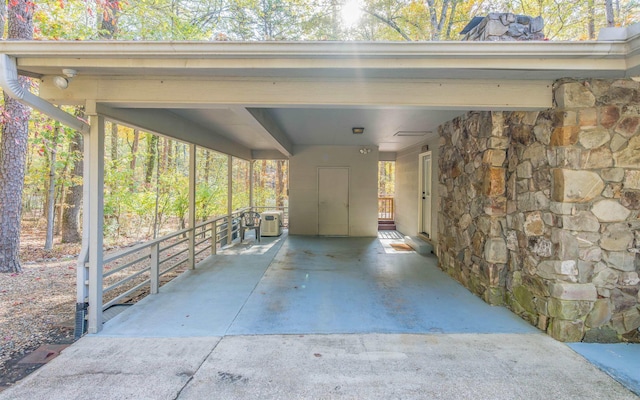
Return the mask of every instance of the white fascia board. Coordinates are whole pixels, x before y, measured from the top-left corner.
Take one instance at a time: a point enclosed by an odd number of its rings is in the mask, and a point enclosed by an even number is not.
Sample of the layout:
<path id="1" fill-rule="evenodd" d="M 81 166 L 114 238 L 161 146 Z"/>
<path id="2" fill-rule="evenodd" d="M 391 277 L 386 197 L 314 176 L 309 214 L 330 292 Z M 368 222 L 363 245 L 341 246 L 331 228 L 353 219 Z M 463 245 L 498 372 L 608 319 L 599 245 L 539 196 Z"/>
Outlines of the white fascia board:
<path id="1" fill-rule="evenodd" d="M 316 69 L 330 71 L 339 69 L 356 70 L 455 69 L 468 70 L 468 78 L 473 78 L 473 71 L 484 68 L 521 71 L 520 79 L 526 79 L 534 71 L 567 70 L 567 76 L 576 69 L 576 61 L 585 60 L 577 68 L 598 71 L 618 71 L 624 76 L 629 47 L 628 41 L 600 42 L 396 42 L 173 42 L 64 42 L 19 41 L 15 42 L 0 42 L 0 51 L 18 58 L 18 66 L 22 73 L 34 75 L 56 73 L 63 68 L 76 68 L 82 74 L 107 75 L 135 73 L 150 76 L 174 71 L 182 76 L 207 70 L 245 68 L 258 77 L 271 70 Z"/>

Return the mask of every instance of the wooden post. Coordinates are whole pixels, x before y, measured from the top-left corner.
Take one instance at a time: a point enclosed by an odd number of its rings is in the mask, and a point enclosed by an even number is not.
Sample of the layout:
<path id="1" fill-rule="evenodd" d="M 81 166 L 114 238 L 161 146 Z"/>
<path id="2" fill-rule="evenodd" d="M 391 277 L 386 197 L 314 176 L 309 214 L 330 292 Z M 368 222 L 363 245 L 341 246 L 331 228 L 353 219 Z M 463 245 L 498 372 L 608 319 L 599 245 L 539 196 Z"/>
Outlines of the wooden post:
<path id="1" fill-rule="evenodd" d="M 103 248 L 104 182 L 104 117 L 97 115 L 90 115 L 89 151 L 90 155 L 89 165 L 89 215 L 85 214 L 84 218 L 89 220 L 89 292 L 88 333 L 97 333 L 102 329 L 103 317 Z"/>

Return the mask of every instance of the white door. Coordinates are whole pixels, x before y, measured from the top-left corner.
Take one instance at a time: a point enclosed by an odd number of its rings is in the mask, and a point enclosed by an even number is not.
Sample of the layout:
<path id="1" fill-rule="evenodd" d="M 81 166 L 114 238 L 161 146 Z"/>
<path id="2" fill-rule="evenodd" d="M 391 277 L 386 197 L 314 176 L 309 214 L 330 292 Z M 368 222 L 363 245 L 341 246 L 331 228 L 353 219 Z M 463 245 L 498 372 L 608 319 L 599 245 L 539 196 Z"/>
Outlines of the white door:
<path id="1" fill-rule="evenodd" d="M 349 236 L 349 168 L 318 168 L 318 192 L 319 196 L 318 201 L 319 206 L 318 213 L 318 234 L 324 236 Z"/>
<path id="2" fill-rule="evenodd" d="M 420 154 L 420 217 L 420 232 L 425 233 L 429 238 L 431 235 L 431 219 L 432 197 L 432 193 L 431 189 L 432 185 L 432 165 L 431 152 Z"/>

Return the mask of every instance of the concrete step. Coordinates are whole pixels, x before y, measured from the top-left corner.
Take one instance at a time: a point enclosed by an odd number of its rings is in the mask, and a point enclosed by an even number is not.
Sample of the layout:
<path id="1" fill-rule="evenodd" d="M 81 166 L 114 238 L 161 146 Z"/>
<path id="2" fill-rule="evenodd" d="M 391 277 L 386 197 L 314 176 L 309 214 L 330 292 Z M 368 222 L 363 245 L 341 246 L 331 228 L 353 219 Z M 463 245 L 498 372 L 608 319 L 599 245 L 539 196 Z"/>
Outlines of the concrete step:
<path id="1" fill-rule="evenodd" d="M 396 226 L 394 223 L 393 225 L 389 224 L 379 224 L 378 226 L 378 230 L 396 230 Z"/>
<path id="2" fill-rule="evenodd" d="M 384 220 L 380 220 L 379 222 L 378 220 L 378 230 L 396 230 L 396 228 L 395 221 Z"/>
<path id="3" fill-rule="evenodd" d="M 404 239 L 405 243 L 414 249 L 417 253 L 422 254 L 431 254 L 434 248 L 432 244 L 424 240 L 418 236 L 405 236 Z"/>

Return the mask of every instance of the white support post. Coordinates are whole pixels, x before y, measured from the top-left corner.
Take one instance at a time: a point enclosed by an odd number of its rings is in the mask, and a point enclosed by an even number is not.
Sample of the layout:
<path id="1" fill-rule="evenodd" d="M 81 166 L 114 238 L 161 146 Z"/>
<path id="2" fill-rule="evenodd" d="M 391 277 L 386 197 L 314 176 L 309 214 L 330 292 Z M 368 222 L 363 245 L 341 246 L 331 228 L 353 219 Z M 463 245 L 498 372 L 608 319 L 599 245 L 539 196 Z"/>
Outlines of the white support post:
<path id="1" fill-rule="evenodd" d="M 213 222 L 212 221 L 211 234 L 211 255 L 216 255 L 217 253 L 217 220 Z"/>
<path id="2" fill-rule="evenodd" d="M 90 213 L 84 217 L 89 220 L 89 292 L 88 333 L 97 333 L 102 329 L 103 317 L 103 254 L 104 176 L 104 118 L 97 115 L 90 115 L 89 154 L 89 207 Z"/>
<path id="3" fill-rule="evenodd" d="M 250 168 L 249 169 L 249 184 L 250 188 L 249 193 L 249 205 L 251 210 L 253 211 L 255 206 L 254 201 L 254 168 L 255 160 L 250 160 L 249 163 Z"/>
<path id="4" fill-rule="evenodd" d="M 191 269 L 195 269 L 196 262 L 195 261 L 195 250 L 196 234 L 195 230 L 196 218 L 196 144 L 190 144 L 189 171 L 189 230 L 190 228 L 189 237 L 189 266 Z"/>
<path id="5" fill-rule="evenodd" d="M 233 200 L 233 189 L 232 185 L 233 171 L 233 167 L 232 156 L 228 154 L 228 178 L 228 202 L 227 233 L 227 244 L 231 244 L 233 239 L 232 237 L 233 229 L 232 222 L 233 224 L 233 216 L 232 218 L 233 206 L 232 202 Z"/>
<path id="6" fill-rule="evenodd" d="M 150 248 L 150 294 L 157 294 L 159 291 L 159 281 L 160 265 L 159 261 L 160 244 L 155 242 Z"/>
<path id="7" fill-rule="evenodd" d="M 76 282 L 77 296 L 75 326 L 75 331 L 74 335 L 76 339 L 84 334 L 86 329 L 86 317 L 87 305 L 89 301 L 89 267 L 88 263 L 89 259 L 89 232 L 90 226 L 89 215 L 91 214 L 90 201 L 90 163 L 91 157 L 89 144 L 91 136 L 87 133 L 82 134 L 83 144 L 83 188 L 82 211 L 82 241 L 80 254 L 79 254 L 76 267 Z"/>

